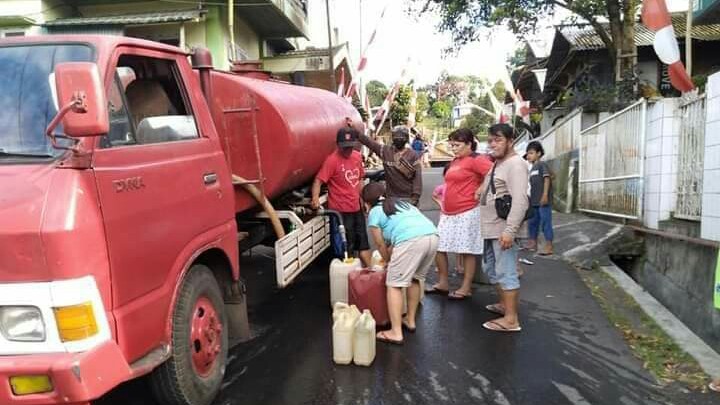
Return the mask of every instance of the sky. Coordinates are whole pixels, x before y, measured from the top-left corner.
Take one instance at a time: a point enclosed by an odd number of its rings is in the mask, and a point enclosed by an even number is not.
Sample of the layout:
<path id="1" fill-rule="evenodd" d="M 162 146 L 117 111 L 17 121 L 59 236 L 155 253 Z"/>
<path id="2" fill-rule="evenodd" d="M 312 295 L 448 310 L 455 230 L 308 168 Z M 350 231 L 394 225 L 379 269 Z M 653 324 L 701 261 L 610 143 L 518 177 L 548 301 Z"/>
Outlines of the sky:
<path id="1" fill-rule="evenodd" d="M 492 82 L 499 80 L 506 71 L 505 64 L 508 56 L 512 54 L 519 43 L 514 35 L 502 27 L 484 31 L 485 39 L 461 48 L 457 55 L 444 55 L 443 50 L 452 44 L 450 34 L 446 33 L 439 33 L 436 27 L 439 21 L 439 16 L 429 13 L 418 17 L 407 15 L 405 1 L 389 1 L 385 17 L 380 23 L 375 42 L 368 52 L 368 65 L 365 77 L 369 80 L 376 79 L 388 85 L 394 83 L 409 57 L 408 79 L 412 78 L 420 85 L 434 83 L 444 69 L 454 75 L 473 75 L 486 78 Z M 367 42 L 370 32 L 378 19 L 387 1 L 381 0 L 363 0 L 363 20 L 364 24 L 363 43 Z"/>
<path id="2" fill-rule="evenodd" d="M 340 36 L 350 42 L 351 52 L 355 64 L 359 61 L 360 43 L 365 48 L 374 27 L 379 26 L 375 42 L 367 52 L 368 60 L 364 80 L 379 80 L 390 87 L 399 77 L 404 65 L 409 66 L 405 82 L 413 78 L 418 85 L 433 84 L 444 70 L 456 75 L 475 75 L 496 83 L 507 73 L 506 60 L 522 42 L 504 27 L 484 30 L 484 39 L 464 46 L 457 55 L 445 56 L 442 51 L 452 43 L 449 33 L 439 33 L 436 27 L 440 17 L 430 12 L 419 17 L 409 15 L 406 10 L 409 0 L 334 0 L 332 17 L 341 31 Z M 541 25 L 534 37 L 544 39 L 550 45 L 554 31 L 551 25 L 562 22 L 568 12 L 560 12 L 545 25 Z M 687 0 L 667 0 L 671 12 L 687 9 Z M 360 35 L 359 14 L 362 14 L 362 39 Z M 382 9 L 387 6 L 385 17 L 380 21 Z"/>

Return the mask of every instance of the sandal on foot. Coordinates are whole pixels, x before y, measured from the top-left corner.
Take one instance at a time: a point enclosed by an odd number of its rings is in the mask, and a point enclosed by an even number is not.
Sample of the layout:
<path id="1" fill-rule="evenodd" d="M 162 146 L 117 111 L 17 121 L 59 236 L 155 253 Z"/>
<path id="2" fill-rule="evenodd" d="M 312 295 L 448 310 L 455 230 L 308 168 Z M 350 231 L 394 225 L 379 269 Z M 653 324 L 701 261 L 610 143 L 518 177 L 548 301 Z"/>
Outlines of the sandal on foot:
<path id="1" fill-rule="evenodd" d="M 498 304 L 490 304 L 486 306 L 485 305 L 486 310 L 493 313 L 505 316 L 505 312 L 503 308 Z"/>
<path id="2" fill-rule="evenodd" d="M 720 383 L 715 382 L 711 382 L 708 386 L 709 389 L 715 392 L 720 392 Z"/>
<path id="3" fill-rule="evenodd" d="M 456 290 L 448 294 L 448 299 L 453 300 L 464 300 L 464 299 L 472 297 L 472 293 L 462 293 L 458 291 L 460 290 Z"/>
<path id="4" fill-rule="evenodd" d="M 509 328 L 503 325 L 496 321 L 488 321 L 483 324 L 483 327 L 491 331 L 502 332 L 519 332 L 523 329 L 519 326 L 513 328 Z"/>
<path id="5" fill-rule="evenodd" d="M 447 295 L 449 292 L 449 290 L 445 289 L 441 289 L 434 286 L 429 289 L 424 290 L 425 294 L 430 294 Z"/>
<path id="6" fill-rule="evenodd" d="M 412 328 L 404 321 L 402 321 L 402 328 L 408 332 L 411 333 L 415 333 L 416 331 L 416 327 L 412 327 Z"/>
<path id="7" fill-rule="evenodd" d="M 405 340 L 401 339 L 399 340 L 388 338 L 385 331 L 381 331 L 376 337 L 377 341 L 397 345 L 403 345 Z"/>

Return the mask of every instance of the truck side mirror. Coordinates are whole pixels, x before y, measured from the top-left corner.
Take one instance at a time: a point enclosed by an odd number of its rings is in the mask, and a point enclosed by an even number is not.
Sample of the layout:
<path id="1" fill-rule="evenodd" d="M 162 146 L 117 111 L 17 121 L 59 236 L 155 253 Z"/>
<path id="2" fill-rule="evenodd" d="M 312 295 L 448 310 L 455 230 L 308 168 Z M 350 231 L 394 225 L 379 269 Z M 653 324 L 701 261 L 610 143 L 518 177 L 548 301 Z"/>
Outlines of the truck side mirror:
<path id="1" fill-rule="evenodd" d="M 59 109 L 57 115 L 47 128 L 49 135 L 61 119 L 64 134 L 71 137 L 87 137 L 105 135 L 109 130 L 109 122 L 107 101 L 96 63 L 86 62 L 65 62 L 55 66 L 55 82 Z"/>

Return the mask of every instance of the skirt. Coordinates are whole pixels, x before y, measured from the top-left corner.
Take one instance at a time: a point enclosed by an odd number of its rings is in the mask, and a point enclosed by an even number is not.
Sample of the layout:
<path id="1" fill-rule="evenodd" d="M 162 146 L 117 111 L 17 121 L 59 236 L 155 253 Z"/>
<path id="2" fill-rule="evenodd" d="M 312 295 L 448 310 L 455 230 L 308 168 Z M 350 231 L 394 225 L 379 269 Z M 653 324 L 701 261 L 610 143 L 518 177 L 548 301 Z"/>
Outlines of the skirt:
<path id="1" fill-rule="evenodd" d="M 442 252 L 453 253 L 472 254 L 477 255 L 482 254 L 484 245 L 481 230 L 481 220 L 480 207 L 479 205 L 472 209 L 455 215 L 450 215 L 442 214 L 438 223 L 439 240 L 438 251 Z"/>

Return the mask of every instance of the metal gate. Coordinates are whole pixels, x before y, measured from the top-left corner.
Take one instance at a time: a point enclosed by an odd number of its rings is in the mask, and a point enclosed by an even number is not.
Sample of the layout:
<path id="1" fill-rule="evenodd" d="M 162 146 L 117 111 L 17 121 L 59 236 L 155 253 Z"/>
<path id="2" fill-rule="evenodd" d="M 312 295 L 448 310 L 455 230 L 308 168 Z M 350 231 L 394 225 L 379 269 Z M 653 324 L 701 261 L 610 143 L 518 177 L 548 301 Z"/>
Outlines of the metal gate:
<path id="1" fill-rule="evenodd" d="M 641 219 L 643 204 L 643 186 L 645 146 L 645 134 L 647 101 L 643 99 L 621 111 L 582 131 L 579 138 L 580 159 L 579 164 L 579 209 L 585 212 L 630 219 Z"/>
<path id="2" fill-rule="evenodd" d="M 681 123 L 678 168 L 677 196 L 675 217 L 684 219 L 697 221 L 701 220 L 704 153 L 704 147 L 706 116 L 706 100 L 704 95 L 683 103 L 680 107 Z"/>

